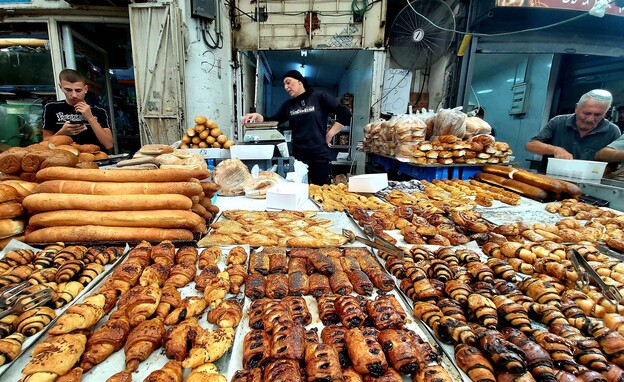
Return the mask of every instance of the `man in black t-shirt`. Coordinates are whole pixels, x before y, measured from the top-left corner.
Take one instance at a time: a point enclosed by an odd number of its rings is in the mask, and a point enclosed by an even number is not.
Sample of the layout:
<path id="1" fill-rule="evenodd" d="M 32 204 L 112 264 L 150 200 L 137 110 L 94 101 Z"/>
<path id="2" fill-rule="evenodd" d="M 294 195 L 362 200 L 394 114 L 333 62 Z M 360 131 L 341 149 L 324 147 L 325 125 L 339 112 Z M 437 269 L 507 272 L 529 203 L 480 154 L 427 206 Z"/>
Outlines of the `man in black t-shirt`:
<path id="1" fill-rule="evenodd" d="M 43 121 L 43 140 L 48 139 L 54 135 L 68 135 L 78 144 L 96 144 L 103 150 L 111 149 L 113 145 L 113 138 L 106 110 L 96 106 L 91 107 L 83 100 L 88 90 L 84 77 L 76 71 L 71 69 L 64 69 L 59 76 L 59 85 L 66 98 L 64 101 L 51 102 L 45 105 Z"/>

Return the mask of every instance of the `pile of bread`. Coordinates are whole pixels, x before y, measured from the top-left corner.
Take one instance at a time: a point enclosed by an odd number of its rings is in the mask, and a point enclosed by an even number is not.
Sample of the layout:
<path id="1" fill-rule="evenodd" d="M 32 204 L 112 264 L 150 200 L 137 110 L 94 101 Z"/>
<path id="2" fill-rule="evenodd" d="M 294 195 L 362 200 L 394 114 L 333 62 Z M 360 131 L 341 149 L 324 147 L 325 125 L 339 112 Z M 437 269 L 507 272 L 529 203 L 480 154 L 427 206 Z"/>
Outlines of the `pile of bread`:
<path id="1" fill-rule="evenodd" d="M 228 149 L 235 143 L 227 137 L 218 126 L 215 121 L 207 119 L 205 116 L 197 116 L 194 118 L 195 126 L 188 128 L 182 138 L 182 143 L 180 148 L 184 149 L 191 148 L 221 148 Z"/>
<path id="2" fill-rule="evenodd" d="M 107 154 L 101 151 L 99 146 L 92 144 L 79 145 L 74 143 L 70 136 L 56 135 L 45 141 L 25 147 L 13 147 L 6 151 L 0 154 L 0 172 L 5 179 L 21 179 L 29 181 L 35 181 L 35 174 L 40 169 L 56 166 L 86 168 L 99 168 L 95 161 L 109 158 Z"/>
<path id="3" fill-rule="evenodd" d="M 120 169 L 152 170 L 155 169 L 179 169 L 193 171 L 194 177 L 201 180 L 209 177 L 210 173 L 205 160 L 201 155 L 172 148 L 171 146 L 159 144 L 148 144 L 143 146 L 134 154 L 132 158 L 118 162 L 115 166 Z"/>
<path id="4" fill-rule="evenodd" d="M 20 240 L 24 238 L 23 234 L 25 227 L 25 212 L 22 206 L 22 202 L 23 198 L 35 192 L 37 187 L 36 183 L 19 180 L 5 180 L 0 183 L 0 249 L 3 249 L 10 240 L 14 238 Z"/>

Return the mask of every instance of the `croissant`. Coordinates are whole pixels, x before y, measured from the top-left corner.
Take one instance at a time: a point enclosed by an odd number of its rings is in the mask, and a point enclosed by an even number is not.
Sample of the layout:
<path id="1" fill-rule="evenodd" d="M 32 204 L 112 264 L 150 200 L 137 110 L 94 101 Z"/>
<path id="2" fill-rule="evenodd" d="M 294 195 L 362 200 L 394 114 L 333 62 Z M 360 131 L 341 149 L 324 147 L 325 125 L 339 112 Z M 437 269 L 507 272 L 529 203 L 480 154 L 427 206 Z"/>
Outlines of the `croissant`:
<path id="1" fill-rule="evenodd" d="M 113 375 L 106 380 L 106 382 L 132 382 L 132 372 L 130 372 L 126 370 L 124 370 Z"/>
<path id="2" fill-rule="evenodd" d="M 524 352 L 519 347 L 508 341 L 498 331 L 476 326 L 474 330 L 476 336 L 479 343 L 480 347 L 489 357 L 500 370 L 505 370 L 515 374 L 523 373 L 527 368 Z"/>
<path id="3" fill-rule="evenodd" d="M 530 321 L 527 312 L 522 305 L 518 304 L 511 300 L 501 295 L 493 296 L 492 302 L 493 301 L 497 308 L 498 315 L 503 318 L 512 326 L 519 329 L 529 335 L 532 330 Z"/>
<path id="4" fill-rule="evenodd" d="M 38 269 L 33 272 L 28 279 L 28 282 L 32 284 L 43 284 L 51 282 L 54 282 L 57 270 L 56 268 L 44 268 L 42 269 Z"/>
<path id="5" fill-rule="evenodd" d="M 44 341 L 40 343 L 33 349 L 29 363 L 25 366 L 22 372 L 24 381 L 54 381 L 58 377 L 67 374 L 78 361 L 84 351 L 87 340 L 85 334 L 65 334 L 57 336 L 48 336 Z"/>
<path id="6" fill-rule="evenodd" d="M 277 273 L 273 274 L 268 274 L 266 281 L 266 296 L 273 299 L 280 299 L 286 297 L 288 294 L 288 275 L 281 273 Z"/>
<path id="7" fill-rule="evenodd" d="M 157 245 L 152 247 L 151 258 L 154 263 L 163 265 L 167 267 L 172 267 L 175 262 L 175 247 L 172 242 L 168 240 L 165 240 Z"/>
<path id="8" fill-rule="evenodd" d="M 494 373 L 494 368 L 490 362 L 478 348 L 460 343 L 455 346 L 455 359 L 457 364 L 469 377 L 473 381 L 495 382 L 496 380 Z"/>
<path id="9" fill-rule="evenodd" d="M 160 370 L 156 370 L 150 373 L 146 379 L 144 379 L 144 382 L 182 382 L 183 373 L 182 366 L 180 362 L 175 360 L 171 360 L 166 363 Z"/>
<path id="10" fill-rule="evenodd" d="M 4 338 L 0 339 L 0 366 L 12 362 L 17 356 L 21 354 L 22 348 L 25 338 L 21 333 L 14 333 Z"/>
<path id="11" fill-rule="evenodd" d="M 20 315 L 18 317 L 13 323 L 13 327 L 15 331 L 26 336 L 31 336 L 45 328 L 56 316 L 55 311 L 48 307 L 41 306 L 26 311 Z"/>
<path id="12" fill-rule="evenodd" d="M 139 363 L 147 359 L 151 353 L 160 347 L 165 334 L 165 330 L 163 322 L 160 318 L 156 318 L 141 322 L 141 323 L 131 331 L 124 346 L 126 369 L 132 372 L 137 370 Z"/>
<path id="13" fill-rule="evenodd" d="M 12 267 L 1 276 L 0 277 L 0 288 L 8 285 L 15 284 L 19 283 L 29 278 L 34 271 L 34 266 L 29 264 L 30 265 L 19 265 Z"/>
<path id="14" fill-rule="evenodd" d="M 555 380 L 553 361 L 548 353 L 540 346 L 536 343 L 530 340 L 519 330 L 511 328 L 503 328 L 501 331 L 507 340 L 520 348 L 524 353 L 528 371 L 539 380 Z"/>
<path id="15" fill-rule="evenodd" d="M 245 282 L 247 278 L 247 271 L 244 265 L 240 265 L 234 264 L 235 265 L 230 265 L 224 270 L 228 273 L 230 282 L 230 293 L 237 294 L 240 292 L 240 288 Z"/>
<path id="16" fill-rule="evenodd" d="M 123 312 L 129 319 L 131 327 L 134 327 L 152 316 L 156 311 L 162 295 L 162 290 L 156 286 L 145 286 L 145 287 L 138 285 L 131 290 L 124 298 L 124 304 L 120 301 L 118 309 Z"/>
<path id="17" fill-rule="evenodd" d="M 197 248 L 193 246 L 184 246 L 179 248 L 176 254 L 175 259 L 175 263 L 178 264 L 195 265 L 196 261 L 197 263 L 198 252 Z"/>
<path id="18" fill-rule="evenodd" d="M 166 333 L 163 342 L 166 356 L 181 362 L 187 357 L 192 345 L 197 337 L 204 329 L 199 324 L 196 317 L 192 317 L 185 320 L 179 324 L 170 328 Z"/>
<path id="19" fill-rule="evenodd" d="M 312 321 L 312 317 L 309 311 L 305 300 L 301 297 L 296 297 L 290 296 L 283 299 L 282 303 L 286 304 L 290 313 L 292 320 L 304 326 L 309 325 Z"/>
<path id="20" fill-rule="evenodd" d="M 353 368 L 359 373 L 363 375 L 371 375 L 374 377 L 380 377 L 385 373 L 388 368 L 387 362 L 381 346 L 377 340 L 378 330 L 370 328 L 361 329 L 357 327 L 348 330 L 345 334 L 345 339 L 348 353 L 353 364 Z"/>
<path id="21" fill-rule="evenodd" d="M 468 296 L 468 306 L 470 310 L 474 313 L 478 321 L 484 326 L 488 328 L 495 329 L 498 325 L 498 317 L 497 313 L 496 306 L 492 300 L 484 296 L 479 294 L 474 293 Z"/>
<path id="22" fill-rule="evenodd" d="M 271 339 L 268 333 L 262 330 L 251 330 L 245 335 L 243 343 L 243 359 L 242 364 L 245 369 L 252 369 L 264 365 L 270 356 L 270 349 Z"/>
<path id="23" fill-rule="evenodd" d="M 198 261 L 198 268 L 202 270 L 209 266 L 213 265 L 217 265 L 217 263 L 221 256 L 221 251 L 220 247 L 216 246 L 213 246 L 206 248 L 200 253 Z"/>
<path id="24" fill-rule="evenodd" d="M 20 265 L 26 265 L 32 263 L 36 256 L 32 250 L 28 249 L 18 249 L 16 250 L 12 250 L 5 253 L 1 261 L 11 266 Z"/>
<path id="25" fill-rule="evenodd" d="M 244 248 L 240 246 L 237 246 L 232 248 L 228 254 L 226 261 L 227 266 L 228 265 L 245 265 L 247 261 L 247 254 Z"/>
<path id="26" fill-rule="evenodd" d="M 337 325 L 327 325 L 322 329 L 321 336 L 323 343 L 333 346 L 337 353 L 340 365 L 344 367 L 348 366 L 350 364 L 350 360 L 347 351 L 345 338 L 345 334 L 348 330 L 346 327 Z"/>
<path id="27" fill-rule="evenodd" d="M 88 329 L 96 325 L 96 324 L 104 315 L 104 307 L 106 300 L 105 296 L 101 294 L 98 294 L 88 297 L 82 302 L 72 306 L 58 319 L 56 323 L 48 332 L 52 335 L 56 335 L 69 333 L 75 330 Z"/>
<path id="28" fill-rule="evenodd" d="M 196 316 L 201 314 L 207 306 L 206 300 L 201 297 L 191 296 L 183 299 L 181 302 L 179 307 L 175 309 L 165 318 L 164 323 L 168 325 L 174 325 L 182 321 L 186 318 Z"/>
<path id="29" fill-rule="evenodd" d="M 216 278 L 217 274 L 221 272 L 218 266 L 213 264 L 205 267 L 194 279 L 196 285 L 195 286 L 196 289 L 202 291 L 206 288 L 206 286 L 212 279 Z"/>
<path id="30" fill-rule="evenodd" d="M 612 362 L 619 366 L 624 366 L 624 336 L 618 332 L 612 330 L 598 322 L 594 322 L 589 329 L 589 333 L 598 341 L 604 352 L 609 357 Z"/>
<path id="31" fill-rule="evenodd" d="M 148 266 L 151 262 L 152 245 L 148 241 L 143 241 L 129 251 L 128 256 L 127 254 L 127 259 L 137 262 L 141 265 L 142 268 Z"/>
<path id="32" fill-rule="evenodd" d="M 172 285 L 178 288 L 182 288 L 194 279 L 196 272 L 196 268 L 195 264 L 177 264 L 172 267 L 169 274 L 169 278 L 165 281 L 164 285 Z"/>
<path id="33" fill-rule="evenodd" d="M 247 279 L 245 286 L 245 295 L 253 300 L 260 299 L 265 297 L 265 292 L 266 288 L 265 283 L 265 277 L 260 274 L 250 274 Z"/>
<path id="34" fill-rule="evenodd" d="M 318 273 L 314 273 L 309 276 L 309 293 L 313 296 L 317 298 L 324 294 L 330 293 L 332 290 L 328 277 L 324 275 Z"/>
<path id="35" fill-rule="evenodd" d="M 160 301 L 156 309 L 156 316 L 164 320 L 168 316 L 170 312 L 178 307 L 181 303 L 181 296 L 179 292 L 175 286 L 170 285 L 162 288 L 162 293 Z"/>
<path id="36" fill-rule="evenodd" d="M 182 362 L 183 368 L 193 368 L 201 365 L 205 363 L 214 362 L 218 360 L 232 347 L 235 333 L 233 328 L 220 328 L 213 331 L 209 330 L 202 331 L 198 336 L 195 341 L 194 347 L 190 350 L 187 358 Z"/>
<path id="37" fill-rule="evenodd" d="M 282 382 L 302 382 L 304 381 L 298 361 L 287 359 L 278 359 L 268 364 L 264 371 L 264 377 L 263 381 Z"/>
<path id="38" fill-rule="evenodd" d="M 88 248 L 88 249 L 83 260 L 86 263 L 96 263 L 102 265 L 106 265 L 115 262 L 123 253 L 124 248 L 118 247 L 108 247 L 96 246 Z"/>
<path id="39" fill-rule="evenodd" d="M 83 372 L 82 368 L 78 367 L 76 367 L 71 370 L 65 374 L 56 378 L 55 382 L 80 382 L 82 379 Z"/>
<path id="40" fill-rule="evenodd" d="M 305 351 L 305 363 L 307 379 L 310 381 L 339 381 L 343 379 L 337 352 L 334 347 L 323 343 L 307 345 Z"/>
<path id="41" fill-rule="evenodd" d="M 107 282 L 110 282 L 110 288 L 118 291 L 123 297 L 131 288 L 137 284 L 144 268 L 140 261 L 140 260 L 129 258 L 113 270 Z"/>
<path id="42" fill-rule="evenodd" d="M 67 261 L 78 260 L 83 260 L 85 255 L 87 251 L 87 248 L 83 246 L 68 246 L 63 248 L 62 248 L 55 254 L 54 261 L 55 267 L 59 267 Z"/>
<path id="43" fill-rule="evenodd" d="M 220 272 L 217 276 L 209 281 L 204 290 L 204 297 L 209 306 L 213 309 L 220 304 L 222 300 L 229 291 L 230 287 L 229 273 L 225 272 Z"/>
<path id="44" fill-rule="evenodd" d="M 224 375 L 219 374 L 218 368 L 212 363 L 206 363 L 193 369 L 190 374 L 186 377 L 185 382 L 228 382 Z"/>
<path id="45" fill-rule="evenodd" d="M 476 344 L 476 337 L 471 327 L 466 322 L 458 320 L 449 316 L 442 316 L 439 320 L 439 325 L 434 331 L 440 340 L 447 343 L 464 343 L 470 345 Z"/>
<path id="46" fill-rule="evenodd" d="M 359 302 L 355 297 L 348 295 L 344 296 L 339 296 L 335 301 L 335 308 L 338 315 L 343 325 L 348 328 L 354 328 L 359 326 L 363 323 L 367 316 L 361 308 Z"/>
<path id="47" fill-rule="evenodd" d="M 57 254 L 64 248 L 64 243 L 56 243 L 58 244 L 49 245 L 39 252 L 36 256 L 33 263 L 36 269 L 50 268 L 53 267 L 54 259 Z"/>
<path id="48" fill-rule="evenodd" d="M 86 349 L 81 359 L 80 366 L 84 371 L 88 371 L 94 366 L 101 363 L 113 353 L 120 349 L 125 343 L 130 331 L 130 325 L 126 317 L 109 320 L 99 329 L 94 332 L 89 338 L 86 345 Z"/>
<path id="49" fill-rule="evenodd" d="M 139 284 L 142 286 L 147 286 L 152 285 L 159 288 L 163 286 L 166 280 L 168 279 L 171 267 L 167 265 L 159 263 L 157 263 L 148 266 L 144 269 L 139 279 Z"/>
<path id="50" fill-rule="evenodd" d="M 209 323 L 217 324 L 221 328 L 235 328 L 239 324 L 242 317 L 242 309 L 240 303 L 234 299 L 225 299 L 215 308 L 209 312 L 207 318 Z"/>
<path id="51" fill-rule="evenodd" d="M 81 284 L 86 285 L 92 281 L 99 275 L 104 272 L 104 266 L 96 263 L 91 263 L 86 265 L 78 275 L 78 280 Z"/>

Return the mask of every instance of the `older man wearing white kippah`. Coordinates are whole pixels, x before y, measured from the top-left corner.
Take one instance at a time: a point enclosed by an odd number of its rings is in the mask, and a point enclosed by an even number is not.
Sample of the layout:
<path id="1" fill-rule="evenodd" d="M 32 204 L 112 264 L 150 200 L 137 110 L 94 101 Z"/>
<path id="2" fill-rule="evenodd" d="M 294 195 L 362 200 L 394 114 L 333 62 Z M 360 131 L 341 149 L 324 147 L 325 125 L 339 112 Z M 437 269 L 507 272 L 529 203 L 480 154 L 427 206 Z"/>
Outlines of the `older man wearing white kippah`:
<path id="1" fill-rule="evenodd" d="M 621 136 L 619 127 L 604 118 L 611 105 L 613 99 L 611 93 L 602 89 L 596 89 L 583 94 L 576 105 L 574 114 L 560 115 L 553 118 L 526 144 L 525 149 L 530 152 L 542 155 L 544 158 L 551 157 L 562 159 L 570 159 L 593 160 L 597 152 Z"/>

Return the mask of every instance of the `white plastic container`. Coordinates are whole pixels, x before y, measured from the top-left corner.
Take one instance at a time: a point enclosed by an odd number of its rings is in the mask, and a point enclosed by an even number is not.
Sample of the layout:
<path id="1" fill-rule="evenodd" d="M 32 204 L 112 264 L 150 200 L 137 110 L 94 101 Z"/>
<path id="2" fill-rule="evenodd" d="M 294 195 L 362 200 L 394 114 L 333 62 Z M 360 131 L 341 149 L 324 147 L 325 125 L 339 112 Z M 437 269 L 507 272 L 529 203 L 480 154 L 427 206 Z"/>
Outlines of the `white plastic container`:
<path id="1" fill-rule="evenodd" d="M 378 174 L 368 174 L 353 176 L 349 178 L 349 182 L 348 184 L 350 192 L 373 193 L 377 192 L 387 187 L 388 187 L 388 180 L 387 173 L 380 173 Z"/>
<path id="2" fill-rule="evenodd" d="M 230 147 L 231 158 L 246 159 L 272 159 L 275 148 L 275 145 L 235 145 Z"/>
<path id="3" fill-rule="evenodd" d="M 283 182 L 267 190 L 266 197 L 266 207 L 271 209 L 288 210 L 298 210 L 309 197 L 309 185 L 304 183 L 297 183 Z"/>
<path id="4" fill-rule="evenodd" d="M 573 178 L 593 180 L 598 180 L 602 178 L 607 164 L 606 162 L 579 160 L 571 160 L 552 158 L 548 158 L 548 163 L 546 173 L 550 175 L 555 175 Z"/>

